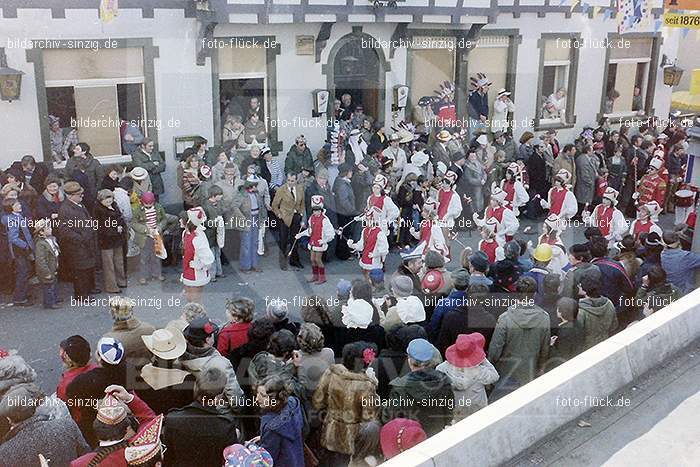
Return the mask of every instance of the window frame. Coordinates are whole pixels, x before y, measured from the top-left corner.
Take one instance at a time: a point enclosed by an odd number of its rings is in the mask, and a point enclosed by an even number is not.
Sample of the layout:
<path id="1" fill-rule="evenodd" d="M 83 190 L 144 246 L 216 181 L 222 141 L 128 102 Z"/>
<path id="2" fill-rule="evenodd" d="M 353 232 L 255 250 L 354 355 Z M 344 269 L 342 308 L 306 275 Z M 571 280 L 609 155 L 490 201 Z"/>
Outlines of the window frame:
<path id="1" fill-rule="evenodd" d="M 581 37 L 581 33 L 542 33 L 538 42 L 538 47 L 540 51 L 540 55 L 538 72 L 537 91 L 535 102 L 534 124 L 533 126 L 535 131 L 551 129 L 563 129 L 575 127 L 577 118 L 575 113 L 576 97 L 576 89 L 580 55 L 580 48 L 572 46 L 575 41 L 580 41 Z M 565 123 L 554 119 L 545 119 L 541 118 L 541 111 L 543 102 L 540 101 L 543 90 L 543 75 L 545 66 L 561 66 L 563 65 L 568 66 L 567 87 L 567 103 L 565 113 Z M 545 42 L 558 39 L 571 41 L 568 60 L 557 60 L 545 61 Z"/>
<path id="2" fill-rule="evenodd" d="M 121 84 L 134 84 L 129 82 L 132 78 L 120 78 L 73 80 L 59 80 L 49 81 L 45 80 L 44 63 L 44 51 L 50 51 L 58 49 L 74 49 L 73 44 L 82 39 L 72 39 L 48 40 L 44 43 L 50 43 L 52 47 L 34 47 L 26 50 L 27 62 L 34 63 L 34 71 L 39 119 L 39 125 L 42 142 L 43 160 L 48 163 L 52 163 L 55 168 L 62 168 L 66 163 L 55 163 L 51 155 L 50 137 L 48 121 L 48 104 L 46 92 L 46 87 L 57 87 L 61 82 L 66 86 L 76 87 L 75 83 L 81 81 L 90 82 L 93 86 L 85 87 L 93 87 L 100 82 L 107 84 L 112 81 L 117 81 Z M 159 46 L 154 46 L 152 38 L 122 38 L 118 39 L 109 39 L 111 48 L 142 48 L 143 76 L 136 78 L 142 80 L 142 97 L 143 115 L 150 120 L 158 120 L 155 93 L 155 79 L 154 62 L 159 56 Z M 131 155 L 114 154 L 116 155 L 94 155 L 102 164 L 123 163 L 131 163 Z M 146 129 L 150 138 L 158 144 L 158 130 L 156 126 Z"/>
<path id="3" fill-rule="evenodd" d="M 599 113 L 597 117 L 598 122 L 603 117 L 608 117 L 610 122 L 615 124 L 630 121 L 644 121 L 655 114 L 654 102 L 657 72 L 660 49 L 663 42 L 663 38 L 660 33 L 644 32 L 638 33 L 629 33 L 622 35 L 615 33 L 608 33 L 608 41 L 613 43 L 621 39 L 652 39 L 650 54 L 648 61 L 641 60 L 637 58 L 627 59 L 611 59 L 611 48 L 606 49 L 604 72 Z M 609 65 L 616 63 L 634 63 L 648 63 L 648 67 L 647 74 L 645 78 L 646 86 L 646 90 L 643 90 L 644 100 L 644 114 L 638 114 L 633 111 L 622 113 L 613 113 L 609 114 L 605 112 L 605 107 L 607 95 L 607 84 L 609 76 Z"/>

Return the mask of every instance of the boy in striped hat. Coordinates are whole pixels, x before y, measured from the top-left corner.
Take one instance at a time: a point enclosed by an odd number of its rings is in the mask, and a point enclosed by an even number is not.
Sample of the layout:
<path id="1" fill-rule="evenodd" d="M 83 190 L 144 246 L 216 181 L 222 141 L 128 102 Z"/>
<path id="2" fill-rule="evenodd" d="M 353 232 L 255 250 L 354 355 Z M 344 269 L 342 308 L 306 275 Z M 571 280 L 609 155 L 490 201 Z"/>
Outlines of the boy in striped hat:
<path id="1" fill-rule="evenodd" d="M 307 282 L 322 284 L 326 282 L 325 269 L 323 262 L 323 253 L 327 250 L 329 242 L 333 240 L 335 236 L 335 231 L 331 222 L 325 214 L 324 205 L 324 198 L 320 195 L 313 195 L 311 198 L 311 207 L 312 213 L 308 220 L 308 228 L 296 234 L 295 238 L 298 239 L 305 236 L 309 237 L 308 247 L 310 251 L 310 256 L 313 275 Z"/>

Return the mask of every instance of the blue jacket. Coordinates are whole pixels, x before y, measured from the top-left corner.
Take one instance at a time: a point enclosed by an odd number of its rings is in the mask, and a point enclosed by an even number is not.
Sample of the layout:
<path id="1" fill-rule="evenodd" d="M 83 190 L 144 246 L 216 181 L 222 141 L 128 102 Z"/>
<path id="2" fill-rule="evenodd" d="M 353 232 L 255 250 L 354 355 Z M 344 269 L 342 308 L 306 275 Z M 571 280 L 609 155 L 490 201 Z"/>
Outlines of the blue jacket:
<path id="1" fill-rule="evenodd" d="M 601 272 L 602 276 L 602 285 L 601 294 L 611 300 L 617 312 L 619 312 L 633 302 L 632 298 L 637 290 L 631 278 L 629 278 L 622 264 L 609 258 L 594 258 L 591 262 L 597 266 Z"/>
<path id="2" fill-rule="evenodd" d="M 457 309 L 466 305 L 466 301 L 467 295 L 466 291 L 453 290 L 448 296 L 440 299 L 437 303 L 428 326 L 428 334 L 431 341 L 435 341 L 439 333 L 442 320 L 449 311 Z"/>
<path id="3" fill-rule="evenodd" d="M 12 213 L 14 214 L 7 214 L 2 216 L 2 222 L 7 230 L 10 257 L 15 257 L 15 248 L 19 249 L 27 253 L 33 251 L 34 247 L 34 242 L 28 227 L 28 222 L 26 218 L 20 214 Z"/>
<path id="4" fill-rule="evenodd" d="M 475 120 L 479 120 L 481 115 L 489 117 L 489 113 L 488 94 L 483 95 L 476 91 L 470 93 L 468 100 L 468 113 L 469 117 Z"/>
<path id="5" fill-rule="evenodd" d="M 543 287 L 544 279 L 550 272 L 544 269 L 538 267 L 534 267 L 524 273 L 523 272 L 523 277 L 531 277 L 536 281 L 537 285 L 537 291 L 534 297 L 534 301 L 536 305 L 542 305 L 544 301 L 544 291 Z"/>
<path id="6" fill-rule="evenodd" d="M 689 293 L 695 289 L 695 279 L 694 274 L 696 269 L 700 268 L 700 254 L 683 250 L 679 248 L 667 248 L 661 254 L 661 265 L 666 272 L 668 282 L 677 287 L 683 295 Z"/>
<path id="7" fill-rule="evenodd" d="M 272 457 L 275 466 L 294 467 L 304 467 L 303 428 L 304 422 L 299 399 L 290 395 L 286 407 L 279 413 L 267 413 L 261 417 L 260 436 L 260 445 L 266 449 Z"/>

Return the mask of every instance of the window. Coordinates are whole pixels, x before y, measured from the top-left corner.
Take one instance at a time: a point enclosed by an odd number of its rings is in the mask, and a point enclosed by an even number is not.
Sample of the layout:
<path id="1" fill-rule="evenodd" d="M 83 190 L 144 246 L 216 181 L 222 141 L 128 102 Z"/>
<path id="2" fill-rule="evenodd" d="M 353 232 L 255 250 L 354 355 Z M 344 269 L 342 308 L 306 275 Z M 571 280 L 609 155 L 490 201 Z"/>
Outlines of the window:
<path id="1" fill-rule="evenodd" d="M 269 87 L 267 75 L 267 58 L 266 49 L 262 47 L 235 47 L 227 46 L 218 48 L 219 82 L 220 110 L 221 122 L 222 142 L 233 141 L 236 149 L 243 149 L 254 142 L 261 145 L 267 143 L 267 135 L 270 126 L 268 105 L 269 97 Z M 252 118 L 253 114 L 258 116 Z"/>
<path id="2" fill-rule="evenodd" d="M 411 40 L 412 47 L 409 51 L 410 75 L 410 101 L 415 105 L 421 97 L 435 95 L 435 91 L 439 89 L 439 83 L 446 81 L 454 82 L 455 76 L 455 52 L 454 47 L 445 47 L 450 43 L 444 43 L 447 38 L 420 36 L 416 36 Z"/>
<path id="3" fill-rule="evenodd" d="M 144 91 L 143 53 L 141 48 L 120 48 L 95 51 L 70 49 L 45 50 L 43 56 L 48 114 L 58 117 L 64 137 L 73 131 L 77 132 L 77 139 L 88 143 L 95 157 L 128 154 L 122 146 L 121 135 L 128 122 L 140 131 L 142 135 L 148 136 L 149 126 L 145 110 Z"/>
<path id="4" fill-rule="evenodd" d="M 473 49 L 467 55 L 469 76 L 474 76 L 478 73 L 484 73 L 492 83 L 489 89 L 489 96 L 490 110 L 493 111 L 493 103 L 497 96 L 499 90 L 507 87 L 508 58 L 509 54 L 510 36 L 500 36 L 482 35 Z M 513 88 L 507 90 L 513 93 Z"/>
<path id="5" fill-rule="evenodd" d="M 545 39 L 544 44 L 544 53 L 541 69 L 541 85 L 539 95 L 538 107 L 539 125 L 571 123 L 571 110 L 573 106 L 573 98 L 569 89 L 573 83 L 572 75 L 573 71 L 572 63 L 574 58 L 573 54 L 575 50 L 572 46 L 572 41 L 568 38 L 558 38 L 554 39 Z"/>
<path id="6" fill-rule="evenodd" d="M 644 115 L 646 107 L 646 99 L 648 88 L 653 39 L 649 38 L 635 38 L 622 41 L 612 40 L 607 71 L 607 79 L 603 101 L 603 112 L 606 117 L 620 117 L 634 115 Z"/>

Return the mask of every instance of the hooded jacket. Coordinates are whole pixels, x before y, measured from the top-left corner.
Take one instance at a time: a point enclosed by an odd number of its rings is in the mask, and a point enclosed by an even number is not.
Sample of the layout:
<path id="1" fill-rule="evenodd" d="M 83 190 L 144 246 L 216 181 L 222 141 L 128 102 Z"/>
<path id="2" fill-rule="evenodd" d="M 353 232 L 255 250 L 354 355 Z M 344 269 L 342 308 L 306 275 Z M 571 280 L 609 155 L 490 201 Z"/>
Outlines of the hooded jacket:
<path id="1" fill-rule="evenodd" d="M 387 403 L 383 405 L 382 420 L 383 424 L 395 418 L 408 418 L 420 422 L 424 430 L 429 437 L 441 431 L 445 426 L 450 424 L 453 418 L 454 398 L 449 377 L 445 374 L 430 368 L 423 368 L 393 380 L 390 384 L 391 388 Z"/>
<path id="2" fill-rule="evenodd" d="M 365 372 L 359 373 L 350 371 L 343 364 L 333 364 L 323 375 L 313 397 L 313 405 L 315 409 L 326 413 L 321 431 L 321 445 L 328 450 L 345 454 L 353 454 L 355 450 L 355 439 L 358 433 L 361 423 L 377 420 L 379 415 L 379 407 L 377 403 L 377 381 L 371 378 Z"/>
<path id="3" fill-rule="evenodd" d="M 550 330 L 550 318 L 546 311 L 537 305 L 519 304 L 510 308 L 499 317 L 489 346 L 488 359 L 493 363 L 501 378 L 508 378 L 522 385 L 526 384 L 538 376 L 547 361 L 549 348 Z"/>
<path id="4" fill-rule="evenodd" d="M 198 380 L 205 369 L 216 367 L 225 373 L 227 377 L 227 382 L 224 390 L 224 394 L 234 410 L 243 397 L 243 392 L 237 379 L 236 374 L 229 360 L 221 356 L 215 348 L 211 347 L 195 347 L 188 343 L 186 352 L 179 359 L 182 365 L 182 368 L 190 372 Z"/>
<path id="5" fill-rule="evenodd" d="M 484 359 L 481 363 L 472 367 L 459 368 L 446 361 L 437 366 L 436 370 L 445 374 L 450 378 L 455 401 L 455 407 L 453 415 L 453 420 L 455 423 L 474 413 L 482 408 L 486 407 L 488 403 L 485 389 L 485 385 L 492 384 L 496 382 L 499 378 L 498 372 L 488 360 Z"/>
<path id="6" fill-rule="evenodd" d="M 287 405 L 278 413 L 267 413 L 262 416 L 260 428 L 260 446 L 266 449 L 272 457 L 275 465 L 290 467 L 304 467 L 303 427 L 304 423 L 299 400 L 292 396 L 287 399 Z"/>
<path id="7" fill-rule="evenodd" d="M 584 350 L 594 346 L 608 338 L 618 328 L 618 322 L 614 306 L 610 300 L 606 297 L 601 296 L 594 298 L 587 297 L 579 300 L 579 311 L 577 319 L 583 327 L 585 336 L 584 339 Z"/>
<path id="8" fill-rule="evenodd" d="M 650 314 L 660 310 L 674 301 L 678 300 L 682 295 L 678 288 L 669 283 L 664 283 L 649 289 L 642 287 L 638 290 L 635 300 L 641 311 L 646 314 Z"/>

